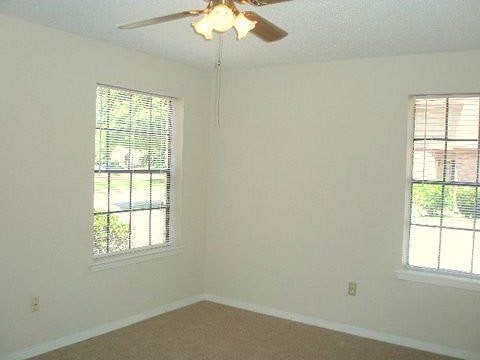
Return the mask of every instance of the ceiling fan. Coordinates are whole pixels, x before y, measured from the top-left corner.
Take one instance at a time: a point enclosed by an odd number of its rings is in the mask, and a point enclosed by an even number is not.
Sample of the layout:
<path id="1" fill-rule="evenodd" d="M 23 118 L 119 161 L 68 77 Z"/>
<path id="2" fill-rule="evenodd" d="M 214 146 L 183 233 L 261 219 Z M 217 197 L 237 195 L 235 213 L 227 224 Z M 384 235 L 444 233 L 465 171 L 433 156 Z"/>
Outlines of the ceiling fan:
<path id="1" fill-rule="evenodd" d="M 204 0 L 208 2 L 206 8 L 202 10 L 194 10 L 186 11 L 127 24 L 118 27 L 120 29 L 132 29 L 171 21 L 189 17 L 195 17 L 203 15 L 201 19 L 191 24 L 196 32 L 202 35 L 208 40 L 212 39 L 214 31 L 222 33 L 227 31 L 233 27 L 236 29 L 238 39 L 244 38 L 250 31 L 259 38 L 267 42 L 277 41 L 286 37 L 288 33 L 256 13 L 251 11 L 240 12 L 234 4 L 262 6 L 290 1 L 291 0 Z"/>

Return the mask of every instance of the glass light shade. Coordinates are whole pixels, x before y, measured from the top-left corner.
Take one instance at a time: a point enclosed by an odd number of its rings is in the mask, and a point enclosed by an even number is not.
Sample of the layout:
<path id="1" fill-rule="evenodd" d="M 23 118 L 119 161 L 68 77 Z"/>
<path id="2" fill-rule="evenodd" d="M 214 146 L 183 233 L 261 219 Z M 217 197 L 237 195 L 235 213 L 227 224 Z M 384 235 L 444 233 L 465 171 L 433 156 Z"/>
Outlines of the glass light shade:
<path id="1" fill-rule="evenodd" d="M 227 6 L 223 4 L 218 4 L 220 5 L 215 6 L 208 15 L 209 17 L 210 23 L 213 29 L 219 32 L 224 32 L 228 30 L 234 26 L 235 20 L 235 16 L 232 10 Z"/>
<path id="2" fill-rule="evenodd" d="M 192 25 L 197 33 L 198 33 L 204 36 L 207 40 L 211 40 L 213 36 L 212 32 L 213 30 L 210 19 L 208 14 L 204 15 L 201 19 L 196 22 L 192 23 Z"/>
<path id="3" fill-rule="evenodd" d="M 243 13 L 241 13 L 236 17 L 235 21 L 234 26 L 237 32 L 237 36 L 239 40 L 245 37 L 248 33 L 250 31 L 254 29 L 257 23 L 256 21 L 252 21 L 245 17 Z"/>

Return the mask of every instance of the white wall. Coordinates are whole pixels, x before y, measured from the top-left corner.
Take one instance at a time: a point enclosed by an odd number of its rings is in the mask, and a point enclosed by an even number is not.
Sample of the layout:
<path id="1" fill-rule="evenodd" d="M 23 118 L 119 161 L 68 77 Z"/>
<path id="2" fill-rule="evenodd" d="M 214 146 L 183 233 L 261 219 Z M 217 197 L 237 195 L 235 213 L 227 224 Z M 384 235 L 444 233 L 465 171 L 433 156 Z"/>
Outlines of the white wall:
<path id="1" fill-rule="evenodd" d="M 0 207 L 0 355 L 145 311 L 201 292 L 203 288 L 203 259 L 205 228 L 206 159 L 208 155 L 208 108 L 203 105 L 209 101 L 210 74 L 181 65 L 161 61 L 150 56 L 0 15 L 0 162 L 1 166 Z M 95 101 L 96 82 L 100 82 L 181 97 L 185 102 L 182 211 L 182 243 L 186 247 L 181 254 L 105 271 L 93 272 L 89 269 L 92 252 L 92 221 Z M 35 294 L 41 297 L 41 310 L 37 313 L 30 313 L 30 300 Z"/>
<path id="2" fill-rule="evenodd" d="M 397 279 L 393 271 L 401 267 L 403 230 L 409 94 L 480 92 L 480 52 L 397 57 L 290 66 L 229 72 L 224 77 L 222 126 L 211 130 L 208 196 L 206 291 L 214 295 L 429 342 L 480 353 L 480 298 L 478 292 L 408 282 Z M 358 297 L 346 297 L 346 289 L 349 279 L 359 283 Z"/>
<path id="3" fill-rule="evenodd" d="M 0 208 L 0 355 L 135 314 L 180 299 L 203 292 L 280 309 L 480 353 L 480 299 L 477 292 L 399 281 L 393 272 L 401 266 L 408 104 L 408 94 L 480 91 L 480 52 L 383 58 L 227 72 L 224 82 L 222 127 L 211 129 L 209 153 L 209 97 L 210 75 L 199 70 L 162 61 L 140 53 L 17 20 L 0 15 L 0 161 L 1 167 Z M 182 242 L 186 247 L 182 254 L 109 270 L 91 273 L 91 225 L 96 81 L 182 97 L 185 102 L 182 213 Z M 350 279 L 359 282 L 359 294 L 354 298 L 345 296 L 346 284 Z M 30 314 L 30 300 L 33 295 L 41 296 L 41 312 Z M 209 170 L 208 205 L 206 199 L 207 165 Z M 208 238 L 205 260 L 205 232 Z"/>

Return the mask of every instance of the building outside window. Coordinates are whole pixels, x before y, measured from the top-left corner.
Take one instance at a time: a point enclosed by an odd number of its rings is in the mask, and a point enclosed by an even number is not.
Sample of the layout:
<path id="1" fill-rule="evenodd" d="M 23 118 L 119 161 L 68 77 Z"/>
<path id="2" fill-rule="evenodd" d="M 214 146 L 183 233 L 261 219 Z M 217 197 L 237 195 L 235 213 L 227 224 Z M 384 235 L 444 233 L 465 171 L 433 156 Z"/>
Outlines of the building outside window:
<path id="1" fill-rule="evenodd" d="M 480 96 L 448 96 L 419 96 L 414 98 L 414 132 L 412 144 L 412 168 L 409 188 L 410 194 L 408 234 L 407 267 L 420 270 L 471 277 L 480 276 L 480 221 L 479 162 Z"/>

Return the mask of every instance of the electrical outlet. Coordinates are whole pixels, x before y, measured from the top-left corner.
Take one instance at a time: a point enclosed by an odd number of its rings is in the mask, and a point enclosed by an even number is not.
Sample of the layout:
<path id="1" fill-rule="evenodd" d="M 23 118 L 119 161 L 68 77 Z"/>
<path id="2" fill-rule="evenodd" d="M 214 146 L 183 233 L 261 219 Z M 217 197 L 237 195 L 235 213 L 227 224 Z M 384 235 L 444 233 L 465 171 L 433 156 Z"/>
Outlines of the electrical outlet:
<path id="1" fill-rule="evenodd" d="M 349 282 L 348 287 L 348 295 L 351 296 L 356 296 L 357 290 L 357 283 L 355 282 Z"/>
<path id="2" fill-rule="evenodd" d="M 32 298 L 31 306 L 32 312 L 36 312 L 40 310 L 40 300 L 39 296 L 36 296 Z"/>

